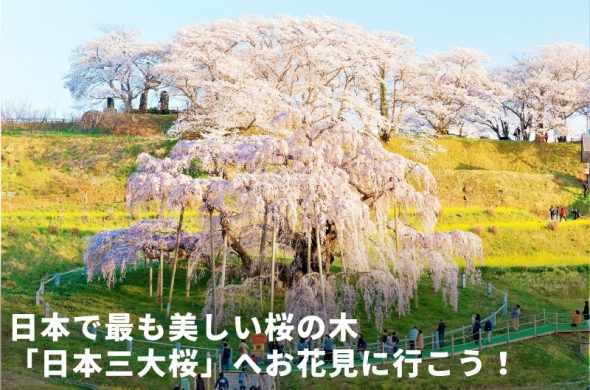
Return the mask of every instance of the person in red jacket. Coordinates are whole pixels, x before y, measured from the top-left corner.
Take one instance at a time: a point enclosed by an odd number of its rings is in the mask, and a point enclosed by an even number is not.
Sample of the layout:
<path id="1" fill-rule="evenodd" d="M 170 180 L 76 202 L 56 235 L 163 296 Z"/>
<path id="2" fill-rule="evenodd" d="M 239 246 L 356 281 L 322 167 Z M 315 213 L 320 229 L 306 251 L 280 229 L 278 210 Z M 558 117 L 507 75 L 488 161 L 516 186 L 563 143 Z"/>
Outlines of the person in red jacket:
<path id="1" fill-rule="evenodd" d="M 577 327 L 579 325 L 580 321 L 580 312 L 581 311 L 577 310 L 573 312 L 572 317 L 572 322 L 571 326 L 573 327 Z"/>
<path id="2" fill-rule="evenodd" d="M 563 220 L 567 220 L 566 217 L 566 215 L 567 211 L 565 207 L 561 207 L 560 212 L 560 221 Z"/>

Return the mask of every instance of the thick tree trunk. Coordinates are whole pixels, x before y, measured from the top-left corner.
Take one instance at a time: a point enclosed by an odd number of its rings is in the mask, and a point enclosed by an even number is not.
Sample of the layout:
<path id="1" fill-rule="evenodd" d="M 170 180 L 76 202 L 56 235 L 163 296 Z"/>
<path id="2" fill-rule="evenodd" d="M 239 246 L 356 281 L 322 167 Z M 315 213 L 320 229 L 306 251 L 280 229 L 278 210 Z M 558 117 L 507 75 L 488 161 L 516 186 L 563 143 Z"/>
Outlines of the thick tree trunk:
<path id="1" fill-rule="evenodd" d="M 141 93 L 140 98 L 139 107 L 139 111 L 144 113 L 147 112 L 148 98 L 148 96 L 149 90 L 146 90 Z"/>
<path id="2" fill-rule="evenodd" d="M 389 113 L 387 99 L 387 88 L 385 80 L 386 75 L 384 66 L 380 70 L 380 96 L 379 94 L 380 113 L 384 122 L 383 127 L 380 129 L 379 134 L 382 141 L 387 142 L 390 140 L 389 117 Z"/>
<path id="3" fill-rule="evenodd" d="M 243 270 L 247 273 L 251 273 L 252 263 L 252 259 L 248 254 L 246 250 L 241 244 L 231 233 L 229 222 L 226 216 L 222 213 L 220 216 L 220 223 L 225 235 L 227 236 L 227 243 L 238 256 L 242 262 L 242 266 Z"/>

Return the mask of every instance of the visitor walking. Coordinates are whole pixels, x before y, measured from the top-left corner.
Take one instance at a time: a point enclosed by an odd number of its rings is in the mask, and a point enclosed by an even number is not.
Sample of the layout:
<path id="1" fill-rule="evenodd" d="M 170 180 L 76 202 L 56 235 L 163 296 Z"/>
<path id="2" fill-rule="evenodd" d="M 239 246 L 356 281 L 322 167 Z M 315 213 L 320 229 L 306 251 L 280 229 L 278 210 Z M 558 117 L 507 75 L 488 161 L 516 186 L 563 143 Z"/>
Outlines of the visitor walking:
<path id="1" fill-rule="evenodd" d="M 383 331 L 380 340 L 380 350 L 385 353 L 385 349 L 388 335 L 387 329 L 383 329 Z"/>
<path id="2" fill-rule="evenodd" d="M 398 335 L 397 337 L 395 330 L 392 335 L 392 341 L 393 353 L 394 355 L 397 351 L 399 347 L 399 343 L 400 341 Z"/>
<path id="3" fill-rule="evenodd" d="M 198 376 L 197 377 L 195 383 L 195 390 L 205 390 L 205 384 L 203 379 L 200 373 L 196 375 Z"/>
<path id="4" fill-rule="evenodd" d="M 521 310 L 520 305 L 517 304 L 512 308 L 511 313 L 511 319 L 514 330 L 518 331 L 519 329 L 519 325 Z"/>
<path id="5" fill-rule="evenodd" d="M 238 376 L 239 390 L 246 390 L 246 385 L 249 380 L 249 377 L 245 367 L 244 366 Z"/>
<path id="6" fill-rule="evenodd" d="M 243 339 L 242 339 L 238 347 L 238 349 L 240 356 L 243 355 L 247 355 L 249 352 L 249 348 L 247 345 L 245 340 Z"/>
<path id="7" fill-rule="evenodd" d="M 439 348 L 443 348 L 444 346 L 444 336 L 446 328 L 446 325 L 442 318 L 440 320 L 437 328 L 438 338 L 438 344 Z"/>
<path id="8" fill-rule="evenodd" d="M 587 301 L 585 301 L 585 303 L 583 311 L 583 319 L 587 321 L 588 320 L 590 320 L 590 311 L 589 302 Z"/>
<path id="9" fill-rule="evenodd" d="M 486 332 L 487 336 L 487 340 L 488 344 L 491 344 L 492 336 L 493 325 L 491 319 L 492 318 L 488 318 L 485 323 L 484 326 L 484 331 Z"/>
<path id="10" fill-rule="evenodd" d="M 565 220 L 567 221 L 567 217 L 566 219 L 567 213 L 567 209 L 565 207 L 561 207 L 560 212 L 560 221 Z"/>
<path id="11" fill-rule="evenodd" d="M 364 339 L 362 334 L 359 334 L 357 341 L 357 351 L 361 359 L 363 359 L 364 355 L 365 352 L 367 348 L 367 344 L 365 340 Z"/>
<path id="12" fill-rule="evenodd" d="M 580 323 L 580 312 L 579 310 L 575 310 L 572 314 L 572 322 L 571 326 L 573 327 L 577 327 Z"/>
<path id="13" fill-rule="evenodd" d="M 420 351 L 420 353 L 419 357 L 423 356 L 422 355 L 422 351 L 424 350 L 424 342 L 423 333 L 422 329 L 418 329 L 418 334 L 416 338 L 416 349 Z"/>
<path id="14" fill-rule="evenodd" d="M 587 182 L 583 182 L 582 186 L 583 190 L 583 196 L 586 197 L 588 192 L 589 186 Z"/>
<path id="15" fill-rule="evenodd" d="M 221 349 L 221 361 L 222 371 L 226 372 L 229 371 L 230 362 L 231 362 L 232 351 L 230 347 L 229 346 L 227 341 L 224 341 L 223 345 Z"/>
<path id="16" fill-rule="evenodd" d="M 550 208 L 550 220 L 558 219 L 557 218 L 557 208 L 552 205 Z"/>
<path id="17" fill-rule="evenodd" d="M 410 343 L 409 349 L 411 350 L 415 350 L 416 346 L 416 340 L 418 336 L 418 330 L 416 326 L 412 327 L 414 328 L 411 328 L 408 334 L 409 343 Z"/>
<path id="18" fill-rule="evenodd" d="M 481 322 L 480 315 L 476 313 L 475 319 L 472 326 L 472 336 L 475 344 L 479 346 L 480 344 L 480 335 L 481 325 L 480 320 Z"/>
<path id="19" fill-rule="evenodd" d="M 308 345 L 304 338 L 299 338 L 299 340 L 296 347 L 298 352 L 303 352 L 303 351 L 308 349 Z M 302 359 L 303 361 L 304 356 L 298 353 L 299 357 L 298 363 L 301 363 Z"/>
<path id="20" fill-rule="evenodd" d="M 326 335 L 324 341 L 323 345 L 323 349 L 325 354 L 325 359 L 326 363 L 331 363 L 332 361 L 333 347 L 334 349 L 333 341 L 329 335 Z"/>
<path id="21" fill-rule="evenodd" d="M 221 372 L 214 386 L 214 389 L 224 390 L 228 390 L 229 388 L 229 381 L 224 376 L 224 374 L 225 373 Z"/>
<path id="22" fill-rule="evenodd" d="M 393 351 L 393 336 L 392 332 L 389 332 L 386 338 L 384 350 L 387 355 L 392 355 Z"/>
<path id="23" fill-rule="evenodd" d="M 581 216 L 580 212 L 576 207 L 575 210 L 574 208 L 572 212 L 573 216 L 573 219 L 576 220 L 580 218 Z"/>

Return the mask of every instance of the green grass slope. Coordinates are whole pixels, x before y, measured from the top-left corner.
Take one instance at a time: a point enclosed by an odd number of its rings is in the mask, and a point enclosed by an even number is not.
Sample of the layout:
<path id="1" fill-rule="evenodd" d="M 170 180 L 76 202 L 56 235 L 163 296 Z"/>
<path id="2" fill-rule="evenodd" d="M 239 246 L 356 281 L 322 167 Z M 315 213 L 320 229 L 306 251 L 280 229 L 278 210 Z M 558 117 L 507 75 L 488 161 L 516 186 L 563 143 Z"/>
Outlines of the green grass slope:
<path id="1" fill-rule="evenodd" d="M 436 143 L 447 151 L 424 160 L 437 178 L 443 209 L 437 229 L 443 231 L 456 229 L 471 230 L 482 236 L 486 258 L 482 276 L 510 294 L 511 302 L 520 302 L 526 314 L 543 310 L 569 310 L 580 306 L 581 299 L 588 296 L 588 266 L 590 262 L 590 219 L 562 222 L 556 230 L 547 229 L 547 210 L 552 203 L 588 210 L 588 200 L 582 198 L 579 183 L 584 168 L 579 162 L 579 145 L 521 143 L 471 140 L 450 137 L 437 139 Z M 3 388 L 19 388 L 32 375 L 38 388 L 50 388 L 41 378 L 39 367 L 31 372 L 25 368 L 25 343 L 10 343 L 10 313 L 42 311 L 34 306 L 35 291 L 41 279 L 81 265 L 86 238 L 101 230 L 127 227 L 131 222 L 124 200 L 126 178 L 134 170 L 137 154 L 147 152 L 161 157 L 168 154 L 174 142 L 162 136 L 148 138 L 76 133 L 67 131 L 38 134 L 17 131 L 5 133 L 2 138 L 2 288 Z M 508 348 L 510 376 L 499 378 L 497 364 L 493 363 L 477 379 L 466 381 L 458 377 L 444 382 L 448 388 L 480 387 L 489 383 L 497 386 L 560 382 L 578 380 L 589 367 L 575 357 L 573 350 L 581 336 L 553 336 Z M 110 312 L 130 312 L 136 315 L 155 308 L 154 299 L 147 297 L 147 271 L 139 269 L 129 273 L 124 282 L 109 291 L 100 283 L 86 284 L 83 280 L 63 285 L 47 295 L 60 312 L 67 315 L 100 314 L 103 318 Z M 488 300 L 481 285 L 460 290 L 460 307 L 456 313 L 442 303 L 442 297 L 434 293 L 427 277 L 420 284 L 419 304 L 414 304 L 410 316 L 386 318 L 384 326 L 404 334 L 415 323 L 430 333 L 440 317 L 444 317 L 451 328 L 466 324 L 474 312 L 484 313 L 499 305 L 498 299 Z M 206 276 L 193 288 L 192 298 L 184 298 L 184 268 L 180 267 L 173 307 L 180 312 L 201 310 Z M 118 383 L 122 388 L 154 388 L 138 380 L 124 380 Z M 435 387 L 431 378 L 404 382 L 401 386 Z M 377 335 L 377 330 L 361 315 L 363 330 L 372 341 Z M 387 147 L 408 156 L 412 156 L 404 142 L 397 140 Z M 389 388 L 398 382 L 371 378 L 371 387 Z M 337 387 L 357 388 L 364 383 L 359 379 L 349 382 L 336 380 Z M 66 347 L 79 352 L 84 344 L 74 339 Z M 102 377 L 97 383 L 108 387 L 114 383 Z M 300 388 L 302 382 L 288 381 L 288 388 Z M 539 362 L 545 359 L 551 370 L 541 370 Z M 196 228 L 193 215 L 187 215 L 188 224 Z M 313 388 L 322 388 L 326 382 L 313 382 Z M 162 381 L 157 386 L 168 387 L 172 382 Z M 489 359 L 496 359 L 497 351 L 491 351 Z M 39 342 L 35 345 L 45 349 L 47 343 Z M 534 352 L 534 356 L 525 356 L 526 349 Z"/>

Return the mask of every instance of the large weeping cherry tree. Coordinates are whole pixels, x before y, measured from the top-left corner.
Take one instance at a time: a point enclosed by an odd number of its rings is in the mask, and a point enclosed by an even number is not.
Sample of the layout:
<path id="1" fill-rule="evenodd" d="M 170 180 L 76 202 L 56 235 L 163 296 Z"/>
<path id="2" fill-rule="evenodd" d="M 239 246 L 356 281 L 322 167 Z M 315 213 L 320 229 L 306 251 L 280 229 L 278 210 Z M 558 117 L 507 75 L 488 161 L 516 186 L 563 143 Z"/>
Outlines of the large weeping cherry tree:
<path id="1" fill-rule="evenodd" d="M 478 236 L 467 232 L 432 233 L 441 207 L 435 195 L 435 180 L 426 167 L 385 150 L 377 137 L 359 132 L 344 122 L 332 121 L 311 125 L 284 114 L 272 123 L 277 129 L 286 126 L 298 128 L 287 136 L 262 135 L 180 140 L 167 158 L 159 159 L 143 153 L 138 159 L 138 170 L 130 176 L 127 187 L 129 207 L 153 202 L 178 211 L 179 220 L 154 219 L 140 222 L 126 230 L 99 233 L 92 240 L 85 255 L 89 280 L 99 274 L 111 285 L 123 276 L 127 267 L 143 258 L 167 260 L 174 276 L 178 263 L 187 261 L 187 282 L 191 282 L 196 260 L 206 264 L 213 271 L 203 312 L 214 313 L 217 324 L 232 320 L 233 316 L 252 312 L 262 301 L 277 311 L 273 301 L 277 285 L 285 292 L 285 310 L 294 314 L 296 321 L 306 315 L 318 314 L 326 319 L 344 311 L 351 314 L 363 308 L 378 327 L 394 311 L 401 315 L 407 312 L 421 275 L 426 272 L 431 275 L 434 287 L 452 307 L 457 308 L 457 258 L 462 258 L 473 275 L 475 261 L 482 257 L 482 246 Z M 207 221 L 200 232 L 190 232 L 183 228 L 183 213 L 193 209 Z M 225 279 L 228 257 L 241 265 L 231 284 Z M 343 272 L 332 274 L 330 265 L 339 256 Z M 169 290 L 170 304 L 174 282 L 172 278 Z M 222 257 L 220 273 L 216 257 Z M 265 247 L 271 247 L 270 261 Z M 200 171 L 198 177 L 193 174 L 196 166 Z"/>

